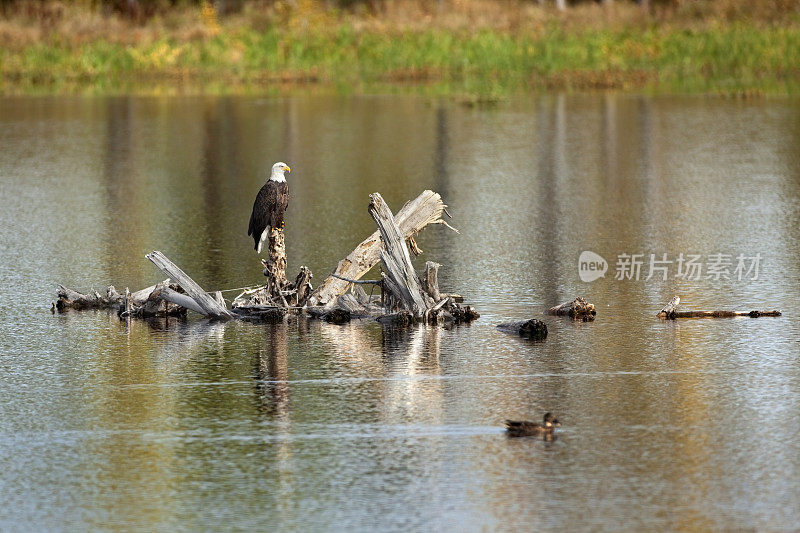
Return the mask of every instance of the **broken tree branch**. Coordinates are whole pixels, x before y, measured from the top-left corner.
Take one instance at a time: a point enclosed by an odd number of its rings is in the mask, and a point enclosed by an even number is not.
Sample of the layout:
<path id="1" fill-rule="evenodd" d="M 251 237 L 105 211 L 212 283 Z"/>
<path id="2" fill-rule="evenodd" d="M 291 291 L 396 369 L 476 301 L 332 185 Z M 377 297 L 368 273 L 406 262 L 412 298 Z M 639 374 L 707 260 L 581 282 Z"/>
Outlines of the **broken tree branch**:
<path id="1" fill-rule="evenodd" d="M 187 294 L 199 307 L 204 315 L 219 318 L 227 318 L 231 317 L 231 313 L 223 306 L 202 289 L 201 287 L 163 254 L 159 251 L 154 251 L 144 256 L 152 262 L 174 282 L 180 286 Z"/>
<path id="2" fill-rule="evenodd" d="M 405 204 L 394 218 L 404 240 L 415 235 L 429 224 L 443 224 L 452 229 L 441 217 L 446 207 L 439 194 L 429 190 L 425 190 L 414 200 Z M 363 241 L 346 257 L 339 262 L 333 274 L 351 279 L 359 279 L 375 265 L 380 261 L 381 244 L 379 230 L 375 232 Z M 309 305 L 324 305 L 335 301 L 336 297 L 344 293 L 350 287 L 350 282 L 331 275 L 322 282 L 312 294 L 309 300 Z"/>
<path id="3" fill-rule="evenodd" d="M 386 270 L 387 277 L 392 279 L 393 284 L 400 292 L 394 295 L 400 298 L 406 308 L 419 317 L 429 308 L 422 290 L 419 278 L 411 262 L 408 248 L 389 208 L 379 193 L 374 193 L 369 196 L 371 200 L 368 210 L 378 226 L 385 249 L 381 251 L 380 256 Z"/>

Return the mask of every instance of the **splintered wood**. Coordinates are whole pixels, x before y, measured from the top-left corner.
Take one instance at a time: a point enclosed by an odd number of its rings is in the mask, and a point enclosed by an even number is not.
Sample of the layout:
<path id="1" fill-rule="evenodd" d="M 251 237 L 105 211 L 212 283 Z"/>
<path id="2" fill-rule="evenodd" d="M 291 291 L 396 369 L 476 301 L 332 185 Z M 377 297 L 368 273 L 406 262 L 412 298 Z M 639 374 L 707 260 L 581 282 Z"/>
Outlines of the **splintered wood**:
<path id="1" fill-rule="evenodd" d="M 346 279 L 358 280 L 380 261 L 382 246 L 379 229 L 377 230 L 359 244 L 352 252 L 339 262 L 333 273 L 324 280 L 313 292 L 309 300 L 309 306 L 324 305 L 335 302 L 337 296 L 345 293 L 351 285 Z M 408 240 L 418 233 L 429 224 L 441 224 L 457 231 L 442 219 L 442 213 L 446 212 L 446 206 L 438 193 L 426 189 L 414 200 L 406 203 L 394 217 L 395 222 L 403 239 Z"/>
<path id="2" fill-rule="evenodd" d="M 421 288 L 421 282 L 411 263 L 409 251 L 391 212 L 379 193 L 374 193 L 369 196 L 371 200 L 368 211 L 378 226 L 385 249 L 381 251 L 380 256 L 385 268 L 384 279 L 387 288 L 406 310 L 411 311 L 418 319 L 435 304 L 432 298 L 427 299 Z"/>

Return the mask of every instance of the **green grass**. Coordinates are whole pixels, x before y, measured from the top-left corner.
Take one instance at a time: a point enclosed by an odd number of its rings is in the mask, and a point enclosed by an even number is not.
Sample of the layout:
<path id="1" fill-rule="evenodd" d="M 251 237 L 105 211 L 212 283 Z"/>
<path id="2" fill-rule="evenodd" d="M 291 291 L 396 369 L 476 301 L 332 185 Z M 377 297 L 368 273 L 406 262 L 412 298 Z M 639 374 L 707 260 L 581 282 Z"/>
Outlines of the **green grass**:
<path id="1" fill-rule="evenodd" d="M 385 91 L 387 86 L 413 91 L 498 95 L 545 89 L 566 90 L 595 90 L 608 89 L 665 92 L 744 94 L 797 94 L 800 90 L 800 27 L 760 27 L 739 23 L 727 26 L 686 29 L 664 27 L 566 32 L 554 24 L 535 34 L 483 30 L 476 32 L 429 30 L 393 34 L 357 31 L 345 24 L 322 33 L 286 34 L 272 28 L 261 32 L 242 27 L 209 37 L 181 41 L 167 36 L 136 46 L 98 40 L 75 44 L 62 37 L 47 38 L 33 45 L 0 48 L 0 93 L 52 92 L 144 93 L 165 91 L 238 92 L 273 92 L 301 87 L 337 91 Z"/>

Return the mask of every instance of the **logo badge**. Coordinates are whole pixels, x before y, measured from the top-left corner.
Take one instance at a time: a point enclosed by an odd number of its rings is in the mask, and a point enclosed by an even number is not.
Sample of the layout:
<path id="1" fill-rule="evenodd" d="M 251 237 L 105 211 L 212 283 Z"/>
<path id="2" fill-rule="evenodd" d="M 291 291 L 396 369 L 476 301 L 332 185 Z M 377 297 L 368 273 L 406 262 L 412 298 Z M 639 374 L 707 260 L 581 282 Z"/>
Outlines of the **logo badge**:
<path id="1" fill-rule="evenodd" d="M 586 282 L 591 282 L 601 277 L 604 277 L 606 272 L 608 269 L 608 264 L 603 257 L 591 251 L 584 251 L 579 255 L 578 266 L 578 271 L 581 281 Z"/>

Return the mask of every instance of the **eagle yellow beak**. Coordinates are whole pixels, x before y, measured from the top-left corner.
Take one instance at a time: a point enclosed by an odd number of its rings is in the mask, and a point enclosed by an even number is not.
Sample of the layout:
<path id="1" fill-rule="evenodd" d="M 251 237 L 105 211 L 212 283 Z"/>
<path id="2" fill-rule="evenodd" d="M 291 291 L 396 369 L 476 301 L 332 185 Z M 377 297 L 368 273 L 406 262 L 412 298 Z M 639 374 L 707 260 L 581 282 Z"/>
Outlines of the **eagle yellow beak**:
<path id="1" fill-rule="evenodd" d="M 291 172 L 291 170 L 289 166 L 287 164 L 285 167 L 285 171 L 287 172 Z"/>

